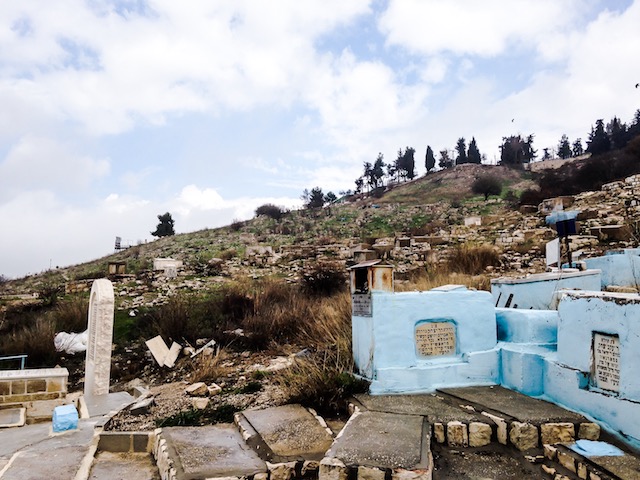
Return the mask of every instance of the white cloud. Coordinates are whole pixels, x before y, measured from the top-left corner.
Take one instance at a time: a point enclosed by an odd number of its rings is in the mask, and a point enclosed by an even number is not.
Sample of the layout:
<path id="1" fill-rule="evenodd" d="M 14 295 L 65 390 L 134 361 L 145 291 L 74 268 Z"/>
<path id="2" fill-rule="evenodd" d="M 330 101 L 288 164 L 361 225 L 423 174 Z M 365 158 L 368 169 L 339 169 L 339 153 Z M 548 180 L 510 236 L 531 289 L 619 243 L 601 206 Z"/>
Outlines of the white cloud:
<path id="1" fill-rule="evenodd" d="M 463 55 L 495 56 L 514 46 L 535 46 L 545 36 L 569 25 L 584 7 L 578 0 L 516 0 L 506 3 L 500 0 L 485 0 L 481 2 L 473 0 L 458 0 L 454 2 L 443 0 L 390 0 L 388 8 L 380 17 L 379 27 L 387 36 L 387 44 L 401 46 L 414 53 L 431 55 L 446 52 Z"/>
<path id="2" fill-rule="evenodd" d="M 94 159 L 88 156 L 82 156 L 73 151 L 73 146 L 60 143 L 54 139 L 25 135 L 14 145 L 0 164 L 0 199 L 9 197 L 23 190 L 50 188 L 60 188 L 68 191 L 84 189 L 95 179 L 105 176 L 110 171 L 110 162 L 105 159 Z"/>

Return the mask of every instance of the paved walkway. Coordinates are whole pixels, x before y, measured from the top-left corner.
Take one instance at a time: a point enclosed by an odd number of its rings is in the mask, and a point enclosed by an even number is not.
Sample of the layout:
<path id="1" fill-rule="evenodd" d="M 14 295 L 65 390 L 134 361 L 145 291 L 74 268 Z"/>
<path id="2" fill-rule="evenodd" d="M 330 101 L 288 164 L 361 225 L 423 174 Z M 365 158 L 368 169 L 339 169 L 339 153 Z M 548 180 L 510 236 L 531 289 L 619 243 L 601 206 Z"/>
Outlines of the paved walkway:
<path id="1" fill-rule="evenodd" d="M 640 462 L 633 456 L 584 458 L 567 447 L 576 439 L 598 440 L 600 428 L 581 416 L 552 404 L 496 386 L 446 389 L 431 394 L 383 396 L 358 395 L 349 406 L 355 412 L 338 435 L 333 434 L 321 417 L 300 406 L 292 405 L 243 412 L 236 415 L 235 425 L 225 424 L 202 427 L 172 427 L 145 433 L 115 432 L 100 433 L 104 417 L 81 420 L 77 431 L 50 435 L 51 423 L 0 429 L 0 480 L 112 480 L 120 478 L 130 480 L 191 480 L 221 478 L 252 478 L 256 480 L 274 480 L 299 478 L 379 480 L 422 480 L 532 478 L 551 478 L 561 474 L 571 478 L 583 478 L 640 479 Z"/>

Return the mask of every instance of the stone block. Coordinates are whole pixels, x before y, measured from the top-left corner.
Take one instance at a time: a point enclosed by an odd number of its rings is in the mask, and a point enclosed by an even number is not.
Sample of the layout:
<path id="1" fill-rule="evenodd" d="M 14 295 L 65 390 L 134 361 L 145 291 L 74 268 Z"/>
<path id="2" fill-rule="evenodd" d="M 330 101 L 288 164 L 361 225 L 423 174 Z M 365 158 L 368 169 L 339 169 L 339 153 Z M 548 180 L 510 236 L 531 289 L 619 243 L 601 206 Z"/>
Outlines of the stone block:
<path id="1" fill-rule="evenodd" d="M 469 443 L 467 427 L 464 423 L 457 421 L 452 421 L 447 423 L 447 444 L 451 447 L 467 447 Z"/>
<path id="2" fill-rule="evenodd" d="M 482 414 L 493 420 L 497 427 L 497 438 L 499 443 L 503 445 L 507 445 L 508 441 L 508 437 L 507 433 L 508 431 L 507 424 L 506 420 L 498 416 L 491 414 L 487 412 L 482 412 Z"/>
<path id="3" fill-rule="evenodd" d="M 149 447 L 150 441 L 148 432 L 131 432 L 131 442 L 132 448 L 134 452 L 141 452 L 139 453 L 149 452 Z"/>
<path id="4" fill-rule="evenodd" d="M 175 367 L 175 362 L 180 354 L 182 349 L 181 345 L 175 342 L 173 342 L 171 347 L 168 352 L 164 360 L 164 366 L 171 368 Z"/>
<path id="5" fill-rule="evenodd" d="M 26 393 L 46 392 L 47 388 L 47 383 L 45 379 L 36 379 L 32 380 L 28 380 L 26 387 Z"/>
<path id="6" fill-rule="evenodd" d="M 588 478 L 588 472 L 587 465 L 581 462 L 577 462 L 577 473 L 578 477 L 582 480 L 587 480 Z"/>
<path id="7" fill-rule="evenodd" d="M 210 396 L 214 396 L 219 394 L 220 392 L 221 394 L 222 389 L 220 386 L 214 383 L 207 387 L 209 397 Z"/>
<path id="8" fill-rule="evenodd" d="M 337 458 L 329 457 L 324 457 L 320 463 L 319 473 L 318 480 L 347 480 L 348 476 L 348 471 L 344 463 Z"/>
<path id="9" fill-rule="evenodd" d="M 402 469 L 396 469 L 392 472 L 391 479 L 394 480 L 432 480 L 432 468 L 427 469 L 408 470 Z"/>
<path id="10" fill-rule="evenodd" d="M 47 379 L 47 386 L 46 391 L 49 392 L 62 392 L 66 391 L 66 381 L 62 379 L 58 378 L 53 379 L 49 378 L 51 379 Z"/>
<path id="11" fill-rule="evenodd" d="M 544 454 L 546 458 L 552 461 L 556 460 L 557 453 L 557 449 L 556 447 L 551 445 L 546 444 L 544 445 L 543 446 L 544 450 Z"/>
<path id="12" fill-rule="evenodd" d="M 551 476 L 554 476 L 556 473 L 556 469 L 552 467 L 542 464 L 541 466 L 543 471 L 547 474 Z"/>
<path id="13" fill-rule="evenodd" d="M 198 382 L 188 386 L 185 390 L 185 393 L 192 396 L 201 396 L 206 395 L 208 394 L 208 390 L 207 385 L 203 382 Z"/>
<path id="14" fill-rule="evenodd" d="M 3 381 L 1 382 L 0 383 L 0 395 L 10 395 L 11 387 L 11 382 L 7 381 Z"/>
<path id="15" fill-rule="evenodd" d="M 253 476 L 253 480 L 268 480 L 269 476 L 267 472 L 261 472 L 259 473 L 258 473 Z"/>
<path id="16" fill-rule="evenodd" d="M 130 409 L 131 414 L 136 415 L 141 415 L 147 413 L 152 405 L 156 402 L 153 397 L 149 397 L 141 400 L 132 405 Z"/>
<path id="17" fill-rule="evenodd" d="M 576 464 L 574 457 L 570 454 L 564 452 L 558 451 L 558 462 L 565 468 L 569 470 L 574 473 L 577 473 Z"/>
<path id="18" fill-rule="evenodd" d="M 600 475 L 597 475 L 597 474 L 593 472 L 589 472 L 589 480 L 602 480 Z"/>
<path id="19" fill-rule="evenodd" d="M 269 462 L 266 462 L 267 468 L 269 472 L 269 476 L 270 480 L 291 480 L 295 477 L 296 461 L 290 462 L 279 463 L 273 464 Z"/>
<path id="20" fill-rule="evenodd" d="M 480 447 L 488 445 L 491 443 L 492 431 L 491 426 L 485 423 L 479 422 L 471 422 L 469 425 L 469 447 Z"/>
<path id="21" fill-rule="evenodd" d="M 191 399 L 191 400 L 193 408 L 197 409 L 198 410 L 202 410 L 206 409 L 210 402 L 209 398 L 203 397 L 195 397 Z"/>
<path id="22" fill-rule="evenodd" d="M 102 432 L 99 437 L 98 448 L 100 451 L 113 452 L 129 452 L 131 447 L 131 435 L 127 432 Z"/>
<path id="23" fill-rule="evenodd" d="M 11 394 L 14 395 L 18 395 L 25 394 L 26 392 L 26 381 L 24 380 L 13 380 L 11 383 Z"/>
<path id="24" fill-rule="evenodd" d="M 511 425 L 509 433 L 509 440 L 518 450 L 523 451 L 527 450 L 531 448 L 536 448 L 538 445 L 538 430 L 535 425 L 514 421 Z"/>
<path id="25" fill-rule="evenodd" d="M 434 423 L 433 428 L 434 432 L 434 439 L 435 437 L 437 443 L 443 444 L 446 440 L 445 429 L 444 425 L 441 423 Z"/>
<path id="26" fill-rule="evenodd" d="M 543 444 L 569 443 L 575 441 L 575 428 L 573 423 L 547 423 L 541 425 L 540 429 L 541 431 L 541 439 Z"/>
<path id="27" fill-rule="evenodd" d="M 600 436 L 600 426 L 595 423 L 587 422 L 589 423 L 581 423 L 579 427 L 578 436 L 579 439 L 594 440 L 598 440 Z"/>
<path id="28" fill-rule="evenodd" d="M 155 359 L 159 366 L 164 366 L 165 359 L 169 353 L 169 349 L 164 341 L 160 335 L 146 341 L 145 343 Z"/>
<path id="29" fill-rule="evenodd" d="M 385 480 L 385 471 L 379 468 L 363 466 L 359 466 L 357 472 L 357 480 Z"/>

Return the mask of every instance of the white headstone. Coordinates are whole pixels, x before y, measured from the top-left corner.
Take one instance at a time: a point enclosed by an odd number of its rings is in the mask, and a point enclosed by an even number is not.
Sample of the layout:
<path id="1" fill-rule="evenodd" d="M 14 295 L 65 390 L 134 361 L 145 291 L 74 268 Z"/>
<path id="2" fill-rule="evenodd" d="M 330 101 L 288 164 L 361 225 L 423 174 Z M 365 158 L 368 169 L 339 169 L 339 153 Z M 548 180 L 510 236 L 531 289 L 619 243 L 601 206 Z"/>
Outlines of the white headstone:
<path id="1" fill-rule="evenodd" d="M 109 394 L 109 388 L 113 331 L 114 313 L 114 290 L 111 282 L 106 279 L 98 279 L 93 282 L 90 297 L 88 320 L 88 340 L 86 361 L 84 395 L 88 397 Z"/>
<path id="2" fill-rule="evenodd" d="M 558 237 L 546 244 L 546 266 L 554 265 L 559 263 L 560 255 L 560 242 Z"/>

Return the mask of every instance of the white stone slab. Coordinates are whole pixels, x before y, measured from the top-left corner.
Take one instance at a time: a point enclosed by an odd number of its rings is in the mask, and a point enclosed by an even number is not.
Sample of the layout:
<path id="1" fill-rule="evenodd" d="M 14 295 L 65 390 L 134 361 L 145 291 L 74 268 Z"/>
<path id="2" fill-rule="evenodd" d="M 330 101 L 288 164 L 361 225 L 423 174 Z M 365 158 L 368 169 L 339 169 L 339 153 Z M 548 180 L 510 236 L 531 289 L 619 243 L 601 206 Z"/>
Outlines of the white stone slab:
<path id="1" fill-rule="evenodd" d="M 560 243 L 558 238 L 546 243 L 546 265 L 548 266 L 558 264 L 560 260 Z"/>
<path id="2" fill-rule="evenodd" d="M 183 347 L 175 342 L 173 342 L 171 347 L 168 352 L 164 360 L 164 366 L 171 368 L 174 368 L 175 362 L 179 356 Z"/>
<path id="3" fill-rule="evenodd" d="M 89 397 L 109 394 L 111 360 L 114 316 L 114 292 L 112 283 L 107 279 L 98 279 L 93 282 L 90 297 L 88 324 L 88 341 L 86 357 L 86 364 L 84 394 Z"/>
<path id="4" fill-rule="evenodd" d="M 616 392 L 620 392 L 620 341 L 618 335 L 610 335 L 598 333 L 594 333 L 593 342 L 594 381 L 597 388 Z"/>
<path id="5" fill-rule="evenodd" d="M 159 335 L 145 342 L 147 346 L 151 352 L 154 358 L 160 366 L 165 366 L 165 360 L 169 354 L 169 349 L 164 341 L 160 335 Z"/>

